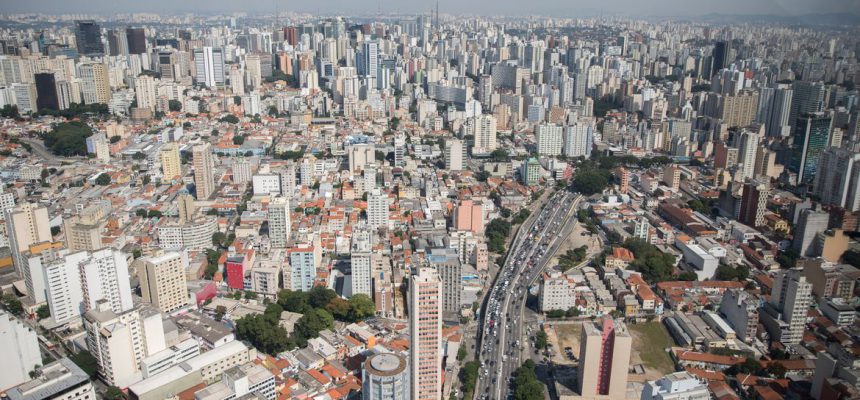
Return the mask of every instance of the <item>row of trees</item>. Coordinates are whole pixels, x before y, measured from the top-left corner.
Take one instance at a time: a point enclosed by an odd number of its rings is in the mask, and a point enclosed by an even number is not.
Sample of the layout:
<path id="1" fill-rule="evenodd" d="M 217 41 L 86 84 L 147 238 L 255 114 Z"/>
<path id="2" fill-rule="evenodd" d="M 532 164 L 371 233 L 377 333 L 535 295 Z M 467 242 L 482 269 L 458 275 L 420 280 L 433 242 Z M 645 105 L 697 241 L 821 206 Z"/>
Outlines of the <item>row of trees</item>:
<path id="1" fill-rule="evenodd" d="M 298 347 L 304 347 L 309 339 L 318 337 L 320 331 L 332 328 L 335 319 L 345 322 L 357 322 L 375 314 L 375 304 L 366 294 L 355 294 L 347 300 L 340 298 L 333 290 L 322 287 L 315 287 L 307 292 L 283 290 L 279 293 L 277 302 L 268 305 L 264 314 L 249 315 L 236 321 L 236 332 L 239 338 L 248 341 L 261 350 L 270 354 L 275 354 Z M 282 311 L 288 311 L 303 314 L 294 327 L 294 331 L 290 335 L 279 323 Z"/>
<path id="2" fill-rule="evenodd" d="M 515 371 L 516 377 L 514 383 L 514 389 L 513 398 L 517 400 L 543 400 L 545 397 L 544 390 L 544 386 L 537 378 L 535 371 L 535 363 L 530 358 L 524 362 L 522 366 Z"/>
<path id="3" fill-rule="evenodd" d="M 498 218 L 491 221 L 486 228 L 486 235 L 488 239 L 488 250 L 496 253 L 503 254 L 505 251 L 505 241 L 511 231 L 511 223 L 503 219 Z"/>

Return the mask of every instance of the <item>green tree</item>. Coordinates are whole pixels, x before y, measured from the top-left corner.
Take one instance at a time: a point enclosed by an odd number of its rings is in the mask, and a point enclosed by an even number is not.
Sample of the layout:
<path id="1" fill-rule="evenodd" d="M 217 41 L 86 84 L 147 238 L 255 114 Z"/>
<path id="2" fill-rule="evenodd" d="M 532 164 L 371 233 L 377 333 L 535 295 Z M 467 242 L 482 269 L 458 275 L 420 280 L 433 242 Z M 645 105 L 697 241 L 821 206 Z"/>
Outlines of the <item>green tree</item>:
<path id="1" fill-rule="evenodd" d="M 280 325 L 278 320 L 264 314 L 253 314 L 243 317 L 236 321 L 236 333 L 239 339 L 246 340 L 258 349 L 268 354 L 277 354 L 289 349 L 291 346 L 289 336 L 284 328 Z"/>
<path id="2" fill-rule="evenodd" d="M 232 114 L 228 114 L 220 119 L 220 122 L 226 122 L 232 124 L 236 124 L 239 122 L 239 118 L 236 116 Z"/>
<path id="3" fill-rule="evenodd" d="M 80 121 L 73 121 L 71 122 L 64 122 L 59 124 L 51 131 L 43 135 L 44 145 L 56 155 L 63 156 L 87 156 L 86 138 L 92 135 L 93 131 L 91 127 L 85 123 Z"/>
<path id="4" fill-rule="evenodd" d="M 468 351 L 467 351 L 465 346 L 461 345 L 458 349 L 457 355 L 456 357 L 458 361 L 462 362 L 466 357 L 468 355 Z"/>
<path id="5" fill-rule="evenodd" d="M 182 105 L 180 101 L 176 100 L 169 100 L 168 103 L 168 107 L 171 112 L 178 112 L 182 110 Z"/>
<path id="6" fill-rule="evenodd" d="M 36 314 L 39 320 L 41 320 L 50 317 L 50 309 L 47 304 L 44 304 L 37 309 Z"/>
<path id="7" fill-rule="evenodd" d="M 321 286 L 314 286 L 308 293 L 308 302 L 311 307 L 316 308 L 324 308 L 333 299 L 337 297 L 337 293 L 332 290 Z"/>
<path id="8" fill-rule="evenodd" d="M 88 350 L 82 350 L 77 353 L 69 357 L 71 361 L 75 363 L 82 370 L 89 375 L 90 378 L 96 378 L 98 371 L 98 361 Z"/>
<path id="9" fill-rule="evenodd" d="M 350 309 L 349 316 L 349 320 L 355 322 L 363 320 L 374 315 L 376 311 L 376 306 L 369 296 L 359 293 L 361 294 L 356 294 L 350 297 L 348 301 Z"/>
<path id="10" fill-rule="evenodd" d="M 464 395 L 464 399 L 469 399 L 473 398 L 479 371 L 480 365 L 477 361 L 469 361 L 463 365 L 463 367 L 460 371 L 460 383 L 461 381 Z"/>
<path id="11" fill-rule="evenodd" d="M 95 179 L 95 183 L 98 185 L 102 186 L 106 186 L 110 184 L 111 182 L 111 178 L 109 174 L 107 173 L 102 173 Z"/>
<path id="12" fill-rule="evenodd" d="M 18 316 L 22 315 L 24 311 L 22 304 L 18 297 L 13 294 L 9 293 L 4 293 L 0 298 L 0 302 L 7 311 L 12 314 Z"/>
<path id="13" fill-rule="evenodd" d="M 107 388 L 107 389 L 103 397 L 104 399 L 109 400 L 122 400 L 126 399 L 124 392 L 119 388 L 115 386 L 111 386 Z"/>
<path id="14" fill-rule="evenodd" d="M 594 168 L 586 166 L 578 169 L 574 175 L 572 183 L 575 190 L 585 195 L 591 195 L 602 192 L 608 185 L 611 174 L 608 170 Z"/>
<path id="15" fill-rule="evenodd" d="M 226 235 L 225 233 L 218 231 L 212 234 L 212 242 L 213 246 L 215 246 L 220 247 L 225 245 Z"/>
<path id="16" fill-rule="evenodd" d="M 536 333 L 535 337 L 536 347 L 539 349 L 544 349 L 547 347 L 548 343 L 548 336 L 545 331 L 541 330 L 540 330 Z"/>
<path id="17" fill-rule="evenodd" d="M 544 386 L 537 378 L 535 371 L 535 364 L 530 358 L 519 368 L 515 372 L 516 377 L 514 383 L 514 389 L 513 398 L 516 400 L 540 400 L 544 399 Z"/>
<path id="18" fill-rule="evenodd" d="M 241 145 L 243 144 L 245 140 L 245 136 L 241 135 L 235 135 L 232 140 L 234 145 Z"/>

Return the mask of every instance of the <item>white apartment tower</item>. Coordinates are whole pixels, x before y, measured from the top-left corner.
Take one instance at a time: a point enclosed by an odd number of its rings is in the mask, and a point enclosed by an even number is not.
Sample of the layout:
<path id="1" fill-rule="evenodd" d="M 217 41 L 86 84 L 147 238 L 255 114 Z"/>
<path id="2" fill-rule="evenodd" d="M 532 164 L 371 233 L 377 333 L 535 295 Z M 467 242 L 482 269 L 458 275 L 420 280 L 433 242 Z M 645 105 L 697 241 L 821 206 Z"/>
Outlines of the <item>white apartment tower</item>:
<path id="1" fill-rule="evenodd" d="M 410 322 L 410 360 L 412 392 L 411 398 L 415 400 L 438 400 L 441 395 L 443 372 L 441 362 L 442 319 L 441 300 L 442 285 L 436 271 L 430 268 L 419 268 L 416 274 L 411 277 L 409 290 Z"/>
<path id="2" fill-rule="evenodd" d="M 290 203 L 288 197 L 278 196 L 273 198 L 268 207 L 268 221 L 269 237 L 271 242 L 271 246 L 277 248 L 286 248 L 291 232 Z"/>

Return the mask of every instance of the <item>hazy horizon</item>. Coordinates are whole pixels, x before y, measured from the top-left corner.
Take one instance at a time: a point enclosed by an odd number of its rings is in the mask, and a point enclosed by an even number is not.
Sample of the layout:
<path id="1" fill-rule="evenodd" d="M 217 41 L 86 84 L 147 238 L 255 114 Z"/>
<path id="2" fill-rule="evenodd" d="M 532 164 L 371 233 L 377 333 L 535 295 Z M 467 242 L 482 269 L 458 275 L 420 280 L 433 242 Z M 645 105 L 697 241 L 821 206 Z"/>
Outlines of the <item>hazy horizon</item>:
<path id="1" fill-rule="evenodd" d="M 510 15 L 547 15 L 567 17 L 604 15 L 609 16 L 666 16 L 693 17 L 711 14 L 772 15 L 786 16 L 831 13 L 857 13 L 860 8 L 860 0 L 699 0 L 654 0 L 646 2 L 631 0 L 531 0 L 527 2 L 517 0 L 467 1 L 439 0 L 439 6 L 441 14 Z M 319 0 L 298 4 L 287 1 L 265 0 L 246 0 L 239 2 L 232 0 L 188 0 L 181 2 L 170 0 L 131 1 L 125 0 L 97 0 L 85 1 L 49 0 L 22 2 L 15 0 L 0 0 L 0 13 L 35 13 L 64 14 L 75 13 L 105 15 L 134 12 L 175 13 L 198 13 L 202 14 L 225 13 L 271 14 L 275 11 L 324 14 L 351 13 L 358 15 L 371 15 L 380 10 L 384 13 L 414 13 L 427 11 L 435 7 L 435 1 L 407 0 L 359 0 L 346 3 L 336 0 Z M 521 9 L 527 3 L 528 10 Z"/>

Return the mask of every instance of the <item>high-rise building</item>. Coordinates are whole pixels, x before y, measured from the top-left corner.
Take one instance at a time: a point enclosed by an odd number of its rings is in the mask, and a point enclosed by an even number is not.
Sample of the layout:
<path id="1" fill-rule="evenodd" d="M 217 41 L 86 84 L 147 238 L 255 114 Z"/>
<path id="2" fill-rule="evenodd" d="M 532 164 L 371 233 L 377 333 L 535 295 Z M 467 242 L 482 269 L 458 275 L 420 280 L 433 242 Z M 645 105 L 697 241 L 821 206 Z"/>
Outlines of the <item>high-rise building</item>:
<path id="1" fill-rule="evenodd" d="M 800 343 L 803 337 L 808 310 L 812 300 L 812 284 L 807 281 L 801 268 L 780 271 L 777 275 L 769 302 L 764 306 L 764 311 L 761 315 L 761 319 L 771 338 L 787 345 Z"/>
<path id="2" fill-rule="evenodd" d="M 789 119 L 791 112 L 791 107 L 793 94 L 793 90 L 790 85 L 784 84 L 777 84 L 772 87 L 762 89 L 760 97 L 758 121 L 765 125 L 765 134 L 769 137 L 786 137 L 790 135 L 790 130 Z"/>
<path id="3" fill-rule="evenodd" d="M 561 155 L 564 144 L 564 138 L 563 129 L 560 125 L 543 123 L 536 126 L 535 131 L 536 131 L 537 151 L 539 155 L 556 156 Z"/>
<path id="4" fill-rule="evenodd" d="M 356 144 L 348 147 L 348 153 L 349 171 L 353 173 L 360 170 L 364 170 L 368 164 L 375 164 L 375 146 L 372 144 Z"/>
<path id="5" fill-rule="evenodd" d="M 824 97 L 825 87 L 822 82 L 812 82 L 799 80 L 792 83 L 792 96 L 790 112 L 788 123 L 792 128 L 797 129 L 797 120 L 805 114 L 813 114 L 824 110 Z"/>
<path id="6" fill-rule="evenodd" d="M 188 305 L 189 301 L 189 294 L 186 284 L 186 269 L 188 265 L 187 255 L 182 252 L 171 251 L 159 255 L 143 257 L 136 260 L 141 292 L 143 298 L 164 313 L 170 313 Z"/>
<path id="7" fill-rule="evenodd" d="M 590 158 L 591 154 L 593 141 L 592 128 L 590 124 L 576 123 L 576 124 L 565 127 L 564 140 L 564 155 L 568 157 L 583 157 Z"/>
<path id="8" fill-rule="evenodd" d="M 159 154 L 162 170 L 163 178 L 166 180 L 172 180 L 182 176 L 181 163 L 181 159 L 178 146 L 175 142 L 170 142 L 161 147 Z"/>
<path id="9" fill-rule="evenodd" d="M 829 219 L 829 214 L 825 212 L 811 209 L 806 209 L 801 212 L 795 229 L 792 247 L 800 256 L 806 256 L 810 251 L 816 235 L 828 229 Z"/>
<path id="10" fill-rule="evenodd" d="M 798 184 L 812 184 L 818 168 L 818 163 L 822 153 L 829 146 L 832 119 L 830 115 L 820 112 L 812 114 L 805 114 L 797 118 L 794 134 L 789 170 L 796 173 Z"/>
<path id="11" fill-rule="evenodd" d="M 206 200 L 215 190 L 215 183 L 213 171 L 214 165 L 214 157 L 211 150 L 211 145 L 208 143 L 193 145 L 192 153 L 194 172 L 194 181 L 196 189 L 197 200 Z"/>
<path id="12" fill-rule="evenodd" d="M 405 135 L 401 133 L 395 134 L 394 143 L 394 167 L 402 167 L 406 166 L 406 162 L 405 158 L 407 151 L 407 143 Z"/>
<path id="13" fill-rule="evenodd" d="M 445 166 L 448 171 L 460 171 L 464 169 L 464 166 L 467 159 L 466 146 L 462 140 L 456 139 L 448 139 L 445 143 L 444 155 L 445 159 Z"/>
<path id="14" fill-rule="evenodd" d="M 764 214 L 766 210 L 767 202 L 770 191 L 769 184 L 765 181 L 758 182 L 754 180 L 743 185 L 743 192 L 738 220 L 747 225 L 754 227 L 759 227 L 765 224 Z"/>
<path id="15" fill-rule="evenodd" d="M 492 115 L 482 115 L 474 119 L 475 128 L 474 135 L 474 142 L 472 150 L 472 154 L 477 155 L 484 155 L 492 153 L 493 151 L 497 149 L 497 124 L 496 117 Z"/>
<path id="16" fill-rule="evenodd" d="M 57 85 L 54 73 L 37 73 L 34 74 L 37 96 L 36 102 L 38 110 L 46 109 L 55 110 L 61 110 L 57 89 Z"/>
<path id="17" fill-rule="evenodd" d="M 822 204 L 841 207 L 851 212 L 860 211 L 860 154 L 843 148 L 829 147 L 821 154 L 818 171 L 815 176 L 812 193 L 818 196 Z"/>
<path id="18" fill-rule="evenodd" d="M 730 57 L 731 49 L 731 43 L 726 41 L 720 41 L 715 43 L 714 48 L 712 53 L 713 59 L 713 64 L 712 75 L 717 73 L 723 69 L 728 68 L 733 61 Z"/>
<path id="19" fill-rule="evenodd" d="M 580 342 L 580 364 L 588 368 L 578 368 L 578 377 L 579 393 L 583 399 L 595 399 L 602 398 L 617 399 L 624 398 L 626 394 L 628 370 L 630 359 L 632 339 L 625 324 L 621 321 L 616 321 L 610 318 L 604 318 L 601 329 L 596 324 L 586 322 L 583 326 Z"/>
<path id="20" fill-rule="evenodd" d="M 313 243 L 306 243 L 300 244 L 293 248 L 289 249 L 290 279 L 290 289 L 294 291 L 309 291 L 313 286 L 316 278 L 317 268 L 321 262 L 321 245 L 317 236 Z"/>
<path id="21" fill-rule="evenodd" d="M 63 229 L 66 246 L 70 251 L 94 251 L 105 247 L 101 234 L 104 230 L 107 223 L 107 220 L 104 215 L 78 215 L 64 220 Z"/>
<path id="22" fill-rule="evenodd" d="M 451 248 L 433 248 L 428 257 L 429 265 L 437 270 L 437 275 L 442 283 L 442 298 L 441 310 L 449 315 L 457 314 L 460 310 L 461 306 L 460 302 L 463 289 L 462 280 L 462 265 L 456 250 Z"/>
<path id="23" fill-rule="evenodd" d="M 24 251 L 28 250 L 31 245 L 52 240 L 47 209 L 31 203 L 26 203 L 11 209 L 6 209 L 5 214 L 6 230 L 13 262 L 16 272 L 19 276 L 23 276 L 23 270 L 26 265 L 26 261 L 23 257 Z"/>
<path id="24" fill-rule="evenodd" d="M 146 36 L 144 28 L 126 28 L 126 34 L 128 50 L 128 54 L 140 54 L 147 53 Z"/>
<path id="25" fill-rule="evenodd" d="M 759 144 L 761 137 L 757 132 L 747 130 L 743 130 L 738 139 L 738 161 L 741 166 L 741 177 L 744 181 L 755 177 L 756 156 L 758 152 Z"/>
<path id="26" fill-rule="evenodd" d="M 373 292 L 372 283 L 373 273 L 372 234 L 368 229 L 354 229 L 351 241 L 350 261 L 351 267 L 351 278 L 352 294 L 365 294 L 373 299 Z"/>
<path id="27" fill-rule="evenodd" d="M 101 36 L 101 27 L 94 20 L 78 20 L 74 22 L 76 26 L 75 32 L 76 46 L 79 54 L 90 56 L 100 56 L 105 54 Z"/>
<path id="28" fill-rule="evenodd" d="M 196 73 L 195 79 L 198 84 L 203 84 L 211 88 L 225 84 L 225 60 L 222 48 L 215 48 L 207 46 L 193 51 Z"/>
<path id="29" fill-rule="evenodd" d="M 362 372 L 362 380 L 361 400 L 410 400 L 410 376 L 407 359 L 395 353 L 380 353 L 371 356 L 364 362 Z"/>
<path id="30" fill-rule="evenodd" d="M 4 362 L 3 372 L 0 376 L 0 390 L 5 391 L 24 382 L 30 380 L 30 373 L 43 363 L 37 337 L 37 333 L 28 326 L 21 322 L 5 311 L 0 310 L 0 356 Z"/>
<path id="31" fill-rule="evenodd" d="M 367 215 L 368 225 L 374 230 L 379 228 L 388 226 L 389 211 L 388 194 L 379 189 L 375 188 L 369 192 L 367 203 Z"/>
<path id="32" fill-rule="evenodd" d="M 138 108 L 145 108 L 155 112 L 156 109 L 156 101 L 158 92 L 157 91 L 156 80 L 154 77 L 147 75 L 141 75 L 134 79 L 134 89 Z"/>
<path id="33" fill-rule="evenodd" d="M 279 248 L 286 248 L 291 234 L 290 203 L 288 197 L 276 196 L 269 203 L 267 215 L 268 221 L 269 236 L 272 247 Z"/>
<path id="34" fill-rule="evenodd" d="M 93 104 L 97 103 L 104 104 L 109 104 L 111 97 L 111 91 L 107 65 L 101 63 L 91 62 L 88 62 L 77 65 L 78 76 L 81 80 L 81 88 L 83 96 L 83 102 L 86 104 Z"/>
<path id="35" fill-rule="evenodd" d="M 441 282 L 435 270 L 428 268 L 419 268 L 416 274 L 411 276 L 409 289 L 410 325 L 410 382 L 412 386 L 410 398 L 416 400 L 438 400 L 441 396 L 443 372 L 441 360 L 442 320 L 441 297 L 442 289 Z"/>
<path id="36" fill-rule="evenodd" d="M 735 95 L 726 96 L 722 98 L 722 104 L 719 116 L 727 126 L 732 127 L 738 126 L 742 127 L 750 125 L 755 119 L 758 108 L 759 100 L 759 96 L 758 92 L 745 90 Z"/>
<path id="37" fill-rule="evenodd" d="M 106 302 L 99 302 L 95 308 L 84 313 L 84 327 L 87 334 L 87 348 L 97 362 L 99 378 L 108 385 L 126 387 L 141 379 L 140 366 L 142 361 L 148 357 L 167 349 L 161 313 L 145 305 L 140 305 L 121 313 L 114 312 Z"/>
<path id="38" fill-rule="evenodd" d="M 750 294 L 744 291 L 731 289 L 724 293 L 719 306 L 719 312 L 726 320 L 735 331 L 739 339 L 747 343 L 751 343 L 755 340 L 759 318 L 759 301 Z"/>
<path id="39" fill-rule="evenodd" d="M 356 65 L 358 74 L 361 76 L 370 77 L 376 77 L 379 66 L 379 53 L 378 42 L 368 40 L 362 43 L 360 52 L 357 56 Z"/>
<path id="40" fill-rule="evenodd" d="M 110 30 L 107 34 L 109 51 L 109 55 L 114 56 L 127 55 L 129 54 L 128 41 L 128 37 L 126 33 L 120 30 L 114 30 Z"/>

